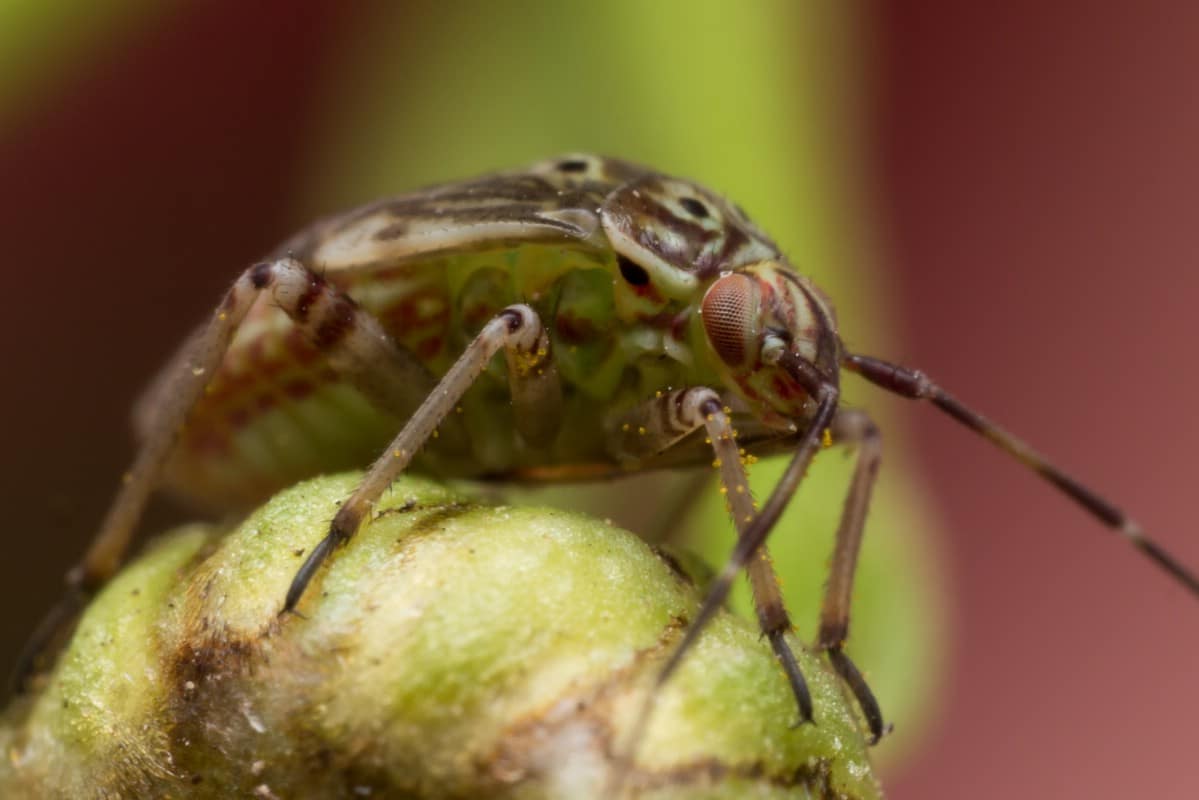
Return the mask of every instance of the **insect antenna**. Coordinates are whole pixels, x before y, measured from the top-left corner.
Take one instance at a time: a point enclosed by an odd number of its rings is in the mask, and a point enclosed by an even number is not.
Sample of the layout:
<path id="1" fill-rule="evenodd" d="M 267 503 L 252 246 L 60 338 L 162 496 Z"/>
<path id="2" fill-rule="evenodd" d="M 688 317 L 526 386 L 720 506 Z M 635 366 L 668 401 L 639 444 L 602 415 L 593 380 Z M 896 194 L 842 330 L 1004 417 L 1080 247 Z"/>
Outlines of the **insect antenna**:
<path id="1" fill-rule="evenodd" d="M 1199 599 L 1199 578 L 1159 544 L 1145 535 L 1140 525 L 1116 506 L 1053 464 L 1027 444 L 959 401 L 919 371 L 867 356 L 847 355 L 843 361 L 844 367 L 892 393 L 912 399 L 927 400 L 961 424 L 984 437 L 1037 473 L 1109 528 L 1119 533 L 1142 553 Z"/>

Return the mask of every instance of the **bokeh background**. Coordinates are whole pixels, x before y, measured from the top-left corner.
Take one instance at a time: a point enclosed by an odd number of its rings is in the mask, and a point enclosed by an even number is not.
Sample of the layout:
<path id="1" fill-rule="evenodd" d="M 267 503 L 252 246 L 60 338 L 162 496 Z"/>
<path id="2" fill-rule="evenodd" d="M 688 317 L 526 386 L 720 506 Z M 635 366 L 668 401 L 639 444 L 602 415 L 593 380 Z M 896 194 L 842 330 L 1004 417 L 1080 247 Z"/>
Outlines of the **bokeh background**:
<path id="1" fill-rule="evenodd" d="M 127 410 L 141 386 L 241 268 L 313 216 L 387 193 L 580 148 L 617 154 L 696 178 L 738 199 L 835 298 L 850 346 L 922 367 L 1122 503 L 1189 564 L 1199 564 L 1190 490 L 1199 387 L 1192 373 L 1199 252 L 1192 215 L 1199 206 L 1199 91 L 1194 80 L 1199 11 L 1180 4 L 1007 3 L 984 10 L 942 0 L 914 3 L 685 2 L 327 3 L 114 0 L 95 4 L 0 1 L 0 202 L 6 308 L 0 313 L 5 459 L 0 475 L 8 539 L 0 570 L 0 655 L 7 664 L 36 618 L 56 598 L 62 572 L 79 556 L 130 456 Z M 1199 650 L 1194 601 L 1049 489 L 935 413 L 856 389 L 850 394 L 886 423 L 887 454 L 868 540 L 851 650 L 867 670 L 898 730 L 878 751 L 891 797 L 1195 797 Z M 826 457 L 797 503 L 807 508 L 772 543 L 802 630 L 811 635 L 813 602 L 846 464 Z M 710 490 L 695 498 L 694 528 L 716 519 L 716 533 L 696 546 L 715 558 L 729 545 L 718 497 Z M 159 503 L 147 531 L 181 515 Z M 770 467 L 754 476 L 768 488 Z"/>

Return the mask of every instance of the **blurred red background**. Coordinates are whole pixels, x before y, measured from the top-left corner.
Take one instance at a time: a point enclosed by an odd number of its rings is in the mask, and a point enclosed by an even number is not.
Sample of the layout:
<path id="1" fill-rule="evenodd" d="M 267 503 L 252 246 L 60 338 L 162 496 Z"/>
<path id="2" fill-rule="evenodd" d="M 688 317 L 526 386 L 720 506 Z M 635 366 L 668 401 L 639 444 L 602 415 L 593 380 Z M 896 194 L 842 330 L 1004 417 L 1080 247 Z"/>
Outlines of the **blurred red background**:
<path id="1" fill-rule="evenodd" d="M 1118 500 L 1191 565 L 1199 564 L 1199 544 L 1188 505 L 1190 466 L 1199 441 L 1192 415 L 1199 388 L 1190 368 L 1198 329 L 1191 308 L 1199 293 L 1194 209 L 1199 208 L 1199 105 L 1195 77 L 1199 6 L 1007 3 L 986 9 L 937 0 L 918 4 L 870 4 L 871 148 L 886 259 L 900 293 L 890 299 L 905 335 L 886 356 L 924 368 L 962 398 L 977 404 Z M 303 174 L 316 98 L 327 64 L 347 43 L 356 7 L 313 4 L 301 15 L 280 1 L 249 7 L 228 1 L 196 4 L 114 38 L 0 132 L 0 179 L 9 308 L 0 321 L 6 371 L 4 501 L 11 513 L 6 557 L 0 567 L 0 655 L 7 664 L 35 616 L 57 596 L 60 574 L 78 556 L 131 452 L 121 421 L 137 390 L 243 264 L 303 223 L 289 199 Z M 954 623 L 953 657 L 941 720 L 926 748 L 886 780 L 892 797 L 1197 797 L 1199 776 L 1193 764 L 1199 649 L 1194 602 L 1119 542 L 1027 474 L 927 408 L 904 412 L 948 523 Z"/>
<path id="2" fill-rule="evenodd" d="M 1199 289 L 1195 212 L 1199 205 L 1199 98 L 1195 81 L 1199 7 L 1182 4 L 1006 3 L 989 7 L 939 2 L 880 6 L 876 145 L 894 264 L 903 274 L 907 356 L 1124 504 L 1193 566 L 1199 562 L 1199 544 L 1188 489 L 1199 435 L 1192 411 L 1199 388 L 1192 366 L 1199 325 L 1193 312 Z M 1195 601 L 1019 469 L 984 452 L 930 413 L 912 419 L 952 535 L 957 627 L 946 717 L 918 768 L 889 786 L 895 797 L 947 797 L 946 781 L 964 797 L 1154 797 L 1199 797 L 1193 722 L 1199 710 L 1199 646 Z"/>

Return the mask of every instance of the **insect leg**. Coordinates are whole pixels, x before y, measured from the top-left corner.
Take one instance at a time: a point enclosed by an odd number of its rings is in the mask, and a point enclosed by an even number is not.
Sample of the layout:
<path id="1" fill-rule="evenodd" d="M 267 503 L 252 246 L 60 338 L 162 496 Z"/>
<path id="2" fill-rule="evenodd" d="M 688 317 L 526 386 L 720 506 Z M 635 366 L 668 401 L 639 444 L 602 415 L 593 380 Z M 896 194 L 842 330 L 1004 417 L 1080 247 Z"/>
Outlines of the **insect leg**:
<path id="1" fill-rule="evenodd" d="M 406 467 L 498 352 L 505 349 L 509 367 L 509 381 L 518 429 L 523 435 L 542 440 L 556 432 L 561 408 L 560 388 L 550 352 L 548 336 L 537 315 L 530 307 L 520 304 L 507 307 L 488 322 L 441 379 L 378 459 L 374 462 L 353 494 L 342 505 L 332 520 L 329 532 L 313 550 L 295 576 L 285 598 L 283 612 L 293 611 L 313 576 L 335 548 L 349 539 L 357 530 L 377 500 Z M 539 415 L 544 418 L 520 423 L 520 419 Z"/>
<path id="2" fill-rule="evenodd" d="M 103 583 L 120 565 L 137 522 L 191 410 L 218 369 L 238 327 L 260 294 L 267 292 L 341 375 L 352 381 L 376 402 L 402 404 L 411 394 L 410 385 L 423 379 L 432 384 L 414 359 L 391 342 L 377 321 L 361 310 L 352 299 L 294 259 L 286 258 L 253 265 L 234 282 L 210 322 L 195 335 L 172 365 L 171 374 L 153 395 L 156 407 L 151 418 L 154 423 L 82 564 L 73 573 L 72 582 L 90 591 Z"/>
<path id="3" fill-rule="evenodd" d="M 826 651 L 833 666 L 854 694 L 865 716 L 872 735 L 871 745 L 877 743 L 887 730 L 877 701 L 859 671 L 842 649 L 848 633 L 852 591 L 867 510 L 881 459 L 881 435 L 878 428 L 865 413 L 857 410 L 840 409 L 831 425 L 835 443 L 857 446 L 857 460 L 836 536 L 836 542 L 822 608 L 818 647 Z"/>
<path id="4" fill-rule="evenodd" d="M 728 560 L 711 585 L 698 613 L 680 643 L 657 676 L 656 685 L 661 686 L 671 677 L 708 622 L 725 602 L 736 576 L 763 544 L 795 492 L 818 449 L 824 433 L 833 420 L 839 397 L 838 387 L 826 379 L 811 363 L 790 355 L 784 355 L 781 363 L 816 401 L 816 409 L 801 436 L 795 453 L 766 502 L 741 533 Z"/>
<path id="5" fill-rule="evenodd" d="M 1145 535 L 1140 525 L 1116 506 L 1051 463 L 1027 444 L 954 398 L 921 372 L 868 356 L 846 355 L 843 362 L 845 367 L 884 389 L 908 398 L 926 400 L 968 428 L 978 433 L 1040 475 L 1106 526 L 1122 535 L 1143 554 L 1199 598 L 1199 578 L 1156 542 Z"/>
<path id="6" fill-rule="evenodd" d="M 754 518 L 755 508 L 731 421 L 718 394 L 710 388 L 695 387 L 661 394 L 621 416 L 610 427 L 611 449 L 623 458 L 652 456 L 669 447 L 698 428 L 704 427 L 715 454 L 715 466 L 719 469 L 721 485 L 739 535 L 743 535 Z M 798 705 L 800 723 L 810 721 L 812 717 L 812 703 L 806 683 L 785 637 L 793 628 L 783 602 L 776 573 L 768 553 L 762 547 L 746 566 L 759 623 L 787 676 Z"/>
<path id="7" fill-rule="evenodd" d="M 394 410 L 414 407 L 413 392 L 433 382 L 416 360 L 392 343 L 376 320 L 358 308 L 354 301 L 294 259 L 286 258 L 250 266 L 231 286 L 209 320 L 185 344 L 148 395 L 143 409 L 149 423 L 138 453 L 81 563 L 69 572 L 67 596 L 38 626 L 18 661 L 13 680 L 18 687 L 25 682 L 52 641 L 58 637 L 91 595 L 118 569 L 128 549 L 137 524 L 184 427 L 188 415 L 219 368 L 236 331 L 260 295 L 267 291 L 339 374 L 354 382 L 375 404 Z"/>
<path id="8" fill-rule="evenodd" d="M 562 398 L 561 383 L 552 354 L 548 333 L 528 306 L 512 306 L 522 310 L 518 313 L 532 315 L 522 322 L 524 334 L 531 336 L 535 332 L 536 338 L 530 346 L 514 339 L 504 346 L 509 378 L 509 390 L 512 402 L 515 427 L 525 442 L 535 447 L 548 445 L 558 435 L 562 418 Z"/>
<path id="9" fill-rule="evenodd" d="M 816 402 L 816 408 L 800 438 L 796 451 L 768 499 L 739 536 L 732 553 L 723 568 L 711 584 L 698 613 L 688 628 L 682 640 L 661 668 L 649 693 L 632 725 L 626 744 L 617 760 L 613 781 L 617 795 L 622 791 L 631 761 L 631 754 L 635 752 L 648 725 L 658 692 L 677 670 L 686 654 L 694 645 L 706 625 L 725 602 L 737 575 L 763 544 L 796 490 L 820 445 L 824 433 L 833 420 L 839 397 L 839 389 L 809 362 L 790 354 L 783 354 L 779 362 Z"/>

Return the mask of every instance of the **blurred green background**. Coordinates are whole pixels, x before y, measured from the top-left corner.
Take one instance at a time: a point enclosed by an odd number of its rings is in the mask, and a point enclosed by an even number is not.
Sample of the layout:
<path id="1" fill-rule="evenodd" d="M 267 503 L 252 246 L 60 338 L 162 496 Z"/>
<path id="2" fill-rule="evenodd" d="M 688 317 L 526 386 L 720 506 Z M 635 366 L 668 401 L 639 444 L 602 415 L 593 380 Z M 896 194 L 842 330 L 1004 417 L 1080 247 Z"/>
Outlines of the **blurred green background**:
<path id="1" fill-rule="evenodd" d="M 1179 537 L 1178 485 L 1150 477 L 1168 464 L 1181 471 L 1198 440 L 1187 431 L 1128 444 L 1114 460 L 1102 436 L 1106 421 L 1134 412 L 1110 385 L 1136 385 L 1158 400 L 1138 413 L 1183 419 L 1199 390 L 1180 386 L 1160 343 L 1194 341 L 1180 281 L 1188 246 L 1159 210 L 1196 207 L 1188 150 L 1199 125 L 1174 77 L 1193 73 L 1183 21 L 1162 13 L 1127 15 L 1017 3 L 983 15 L 947 3 L 665 2 L 236 3 L 64 3 L 0 1 L 0 167 L 12 308 L 0 338 L 13 380 L 7 393 L 9 463 L 4 483 L 14 541 L 0 584 L 12 611 L 0 623 L 8 653 L 57 594 L 60 573 L 78 557 L 131 454 L 124 419 L 137 390 L 243 266 L 315 216 L 390 193 L 579 149 L 617 155 L 696 179 L 737 200 L 834 299 L 849 347 L 927 367 L 951 387 L 1113 488 L 1183 555 L 1199 556 L 1194 540 Z M 863 554 L 850 648 L 898 729 L 878 750 L 885 782 L 904 796 L 1010 797 L 1004 786 L 1089 786 L 1088 797 L 1124 796 L 1129 785 L 1181 796 L 1167 774 L 1178 740 L 1160 727 L 1199 653 L 1188 637 L 1161 658 L 1152 693 L 1110 688 L 1138 682 L 1136 652 L 1120 664 L 1113 648 L 1191 610 L 1173 588 L 1095 532 L 1095 526 L 964 433 L 846 379 L 848 402 L 868 407 L 885 429 L 886 455 Z M 810 638 L 850 461 L 834 451 L 823 455 L 770 543 L 801 635 Z M 733 540 L 718 494 L 711 486 L 696 496 L 688 523 L 694 547 L 720 561 Z M 956 534 L 948 550 L 926 493 L 925 460 Z M 592 495 L 555 500 L 619 518 L 630 503 Z M 1108 766 L 1090 770 L 1095 752 L 1148 766 L 1115 781 Z M 780 466 L 762 463 L 752 477 L 761 495 Z M 942 717 L 931 747 L 916 755 L 928 724 Z M 146 530 L 180 517 L 163 503 Z M 1132 726 L 1103 734 L 1108 713 Z M 1138 292 L 1127 291 L 1130 264 L 1137 263 Z M 1141 372 L 1116 373 L 1113 364 L 1145 364 Z M 1149 741 L 1134 757 L 1128 739 Z"/>

